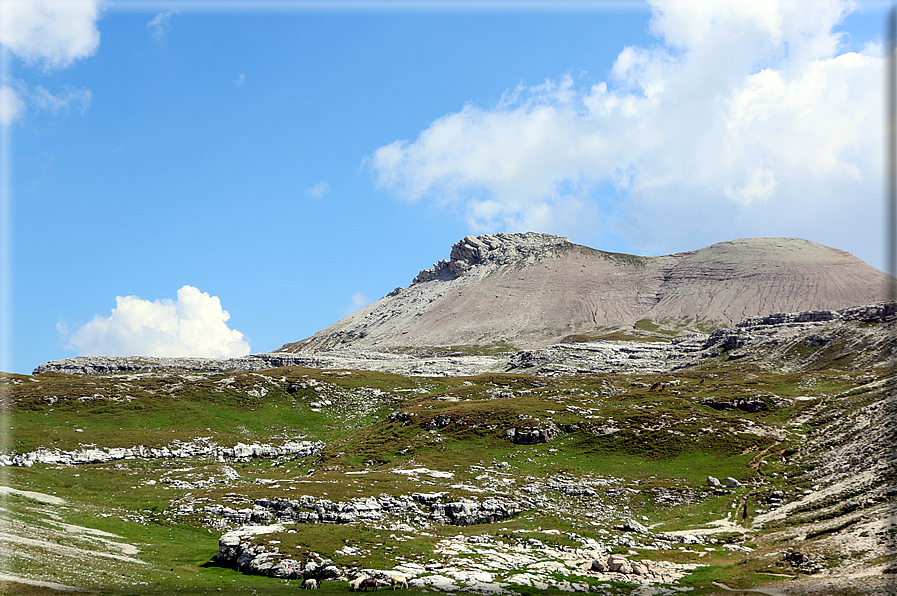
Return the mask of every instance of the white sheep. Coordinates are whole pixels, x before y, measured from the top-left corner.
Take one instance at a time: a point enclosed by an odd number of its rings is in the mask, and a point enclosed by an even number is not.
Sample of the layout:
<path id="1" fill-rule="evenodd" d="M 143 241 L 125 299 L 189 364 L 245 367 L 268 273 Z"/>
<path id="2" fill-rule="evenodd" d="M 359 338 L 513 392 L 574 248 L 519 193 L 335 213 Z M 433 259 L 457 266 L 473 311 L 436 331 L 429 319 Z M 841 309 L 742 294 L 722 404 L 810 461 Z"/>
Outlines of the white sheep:
<path id="1" fill-rule="evenodd" d="M 356 578 L 348 582 L 350 591 L 358 591 L 360 584 L 363 580 L 367 578 L 367 575 L 361 575 Z"/>
<path id="2" fill-rule="evenodd" d="M 318 588 L 317 580 L 310 578 L 305 580 L 302 584 L 302 589 L 309 589 L 313 590 Z"/>

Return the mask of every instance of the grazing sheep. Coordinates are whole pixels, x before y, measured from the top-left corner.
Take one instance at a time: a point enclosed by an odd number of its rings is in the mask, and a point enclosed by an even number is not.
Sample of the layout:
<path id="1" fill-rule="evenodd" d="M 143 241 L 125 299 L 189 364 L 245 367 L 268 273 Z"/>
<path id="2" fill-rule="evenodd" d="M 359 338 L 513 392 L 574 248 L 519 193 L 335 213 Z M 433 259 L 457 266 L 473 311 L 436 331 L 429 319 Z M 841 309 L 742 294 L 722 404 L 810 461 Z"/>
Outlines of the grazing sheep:
<path id="1" fill-rule="evenodd" d="M 358 591 L 361 583 L 367 576 L 362 575 L 348 582 L 350 591 Z"/>
<path id="2" fill-rule="evenodd" d="M 374 578 L 368 577 L 363 579 L 359 585 L 359 591 L 366 591 L 370 587 L 374 589 L 374 591 L 378 590 L 379 586 L 378 581 Z"/>
<path id="3" fill-rule="evenodd" d="M 397 587 L 401 587 L 407 590 L 408 586 L 407 578 L 402 575 L 397 574 L 390 576 L 390 581 L 394 591 Z"/>
<path id="4" fill-rule="evenodd" d="M 312 578 L 310 578 L 305 580 L 302 584 L 302 589 L 317 589 L 318 585 L 316 580 Z"/>

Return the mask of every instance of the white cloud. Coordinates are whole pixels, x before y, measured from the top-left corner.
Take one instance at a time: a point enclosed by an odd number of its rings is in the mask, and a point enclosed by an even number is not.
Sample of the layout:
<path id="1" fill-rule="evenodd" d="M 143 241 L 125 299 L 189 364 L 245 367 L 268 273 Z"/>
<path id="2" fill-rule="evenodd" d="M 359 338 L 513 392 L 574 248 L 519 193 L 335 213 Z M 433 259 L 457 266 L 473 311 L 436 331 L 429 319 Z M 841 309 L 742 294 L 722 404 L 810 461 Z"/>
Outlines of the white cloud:
<path id="1" fill-rule="evenodd" d="M 872 45 L 860 53 L 838 53 L 841 36 L 834 28 L 852 8 L 846 1 L 814 1 L 812 10 L 801 0 L 751 2 L 708 0 L 655 0 L 650 28 L 666 44 L 651 48 L 627 47 L 618 55 L 607 80 L 582 89 L 569 77 L 511 91 L 493 107 L 467 106 L 434 122 L 413 141 L 398 141 L 376 150 L 369 161 L 378 184 L 410 200 L 427 199 L 460 206 L 472 230 L 542 230 L 540 224 L 574 237 L 576 229 L 610 230 L 610 225 L 634 247 L 646 251 L 680 250 L 740 235 L 799 235 L 878 256 L 878 243 L 865 225 L 852 230 L 843 226 L 844 199 L 851 198 L 851 217 L 878 217 L 880 197 L 881 137 L 881 51 Z"/>
<path id="2" fill-rule="evenodd" d="M 67 67 L 75 61 L 93 55 L 96 51 L 101 39 L 95 23 L 100 17 L 101 0 L 3 0 L 0 4 L 0 42 L 29 65 L 42 65 L 45 70 Z"/>
<path id="3" fill-rule="evenodd" d="M 42 67 L 44 71 L 67 67 L 79 59 L 89 57 L 97 51 L 100 38 L 96 23 L 100 17 L 101 0 L 0 0 L 0 44 L 29 65 Z M 0 89 L 0 124 L 6 125 L 23 117 L 28 108 L 49 111 L 54 114 L 74 107 L 84 113 L 91 103 L 92 95 L 89 90 L 66 87 L 63 92 L 55 95 L 42 86 L 29 87 L 24 81 L 18 80 Z"/>
<path id="4" fill-rule="evenodd" d="M 67 113 L 73 108 L 78 109 L 83 115 L 92 103 L 93 96 L 91 91 L 87 89 L 74 89 L 66 86 L 60 94 L 54 95 L 43 86 L 37 85 L 33 90 L 25 89 L 25 93 L 28 98 L 30 103 L 39 109 L 48 111 L 55 115 L 62 111 Z"/>
<path id="5" fill-rule="evenodd" d="M 0 88 L 0 125 L 6 126 L 21 117 L 25 109 L 25 104 L 19 97 L 15 90 L 8 86 L 4 86 Z"/>
<path id="6" fill-rule="evenodd" d="M 171 29 L 171 25 L 170 21 L 172 16 L 180 13 L 180 11 L 176 9 L 160 13 L 147 23 L 147 28 L 151 35 L 158 41 L 162 41 Z"/>
<path id="7" fill-rule="evenodd" d="M 239 87 L 243 85 L 246 81 L 246 77 L 245 73 L 241 73 L 237 79 L 235 79 L 234 84 Z"/>
<path id="8" fill-rule="evenodd" d="M 152 302 L 134 296 L 116 297 L 116 306 L 109 317 L 96 316 L 93 320 L 70 333 L 69 344 L 82 355 L 112 355 L 123 356 L 138 355 L 168 357 L 208 357 L 227 358 L 249 354 L 249 344 L 243 340 L 243 334 L 227 327 L 226 321 L 231 317 L 222 307 L 219 298 L 203 292 L 192 286 L 183 286 L 177 293 L 177 300 L 165 299 Z M 69 335 L 63 323 L 60 332 Z"/>
<path id="9" fill-rule="evenodd" d="M 355 312 L 368 305 L 371 301 L 364 294 L 360 293 L 355 293 L 352 297 L 350 306 L 344 309 L 344 315 L 347 316 Z"/>
<path id="10" fill-rule="evenodd" d="M 319 199 L 329 192 L 331 188 L 329 184 L 325 181 L 321 181 L 312 187 L 306 189 L 306 193 L 310 196 L 315 199 Z"/>
<path id="11" fill-rule="evenodd" d="M 88 89 L 81 89 L 64 86 L 61 92 L 54 94 L 40 84 L 32 87 L 22 80 L 14 80 L 11 86 L 0 87 L 0 124 L 9 124 L 15 120 L 23 118 L 28 110 L 46 111 L 54 115 L 61 113 L 68 114 L 73 108 L 83 115 L 90 107 L 93 97 L 92 92 Z"/>

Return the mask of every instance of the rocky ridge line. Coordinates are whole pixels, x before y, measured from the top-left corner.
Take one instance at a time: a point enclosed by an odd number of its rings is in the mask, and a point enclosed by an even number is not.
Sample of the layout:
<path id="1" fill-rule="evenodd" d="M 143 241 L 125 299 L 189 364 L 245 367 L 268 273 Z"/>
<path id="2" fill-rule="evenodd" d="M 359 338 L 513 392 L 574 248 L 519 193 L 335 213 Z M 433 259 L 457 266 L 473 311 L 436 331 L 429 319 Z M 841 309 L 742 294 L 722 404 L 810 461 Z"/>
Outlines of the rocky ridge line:
<path id="1" fill-rule="evenodd" d="M 13 466 L 30 467 L 36 464 L 77 465 L 92 464 L 127 459 L 154 459 L 208 457 L 223 461 L 247 461 L 251 459 L 290 456 L 301 458 L 309 456 L 322 450 L 326 444 L 320 441 L 286 442 L 280 446 L 238 443 L 233 447 L 220 447 L 203 439 L 189 442 L 176 442 L 172 445 L 160 448 L 151 448 L 141 445 L 136 445 L 130 448 L 90 448 L 68 451 L 41 449 L 31 452 L 13 455 L 0 454 L 0 466 Z"/>
<path id="2" fill-rule="evenodd" d="M 153 373 L 170 372 L 185 372 L 192 371 L 213 373 L 224 372 L 247 372 L 289 366 L 312 366 L 319 359 L 299 354 L 264 353 L 229 359 L 213 358 L 134 356 L 125 357 L 103 356 L 81 356 L 44 363 L 35 368 L 32 374 L 37 375 L 49 372 L 80 375 L 87 374 Z"/>
<path id="3" fill-rule="evenodd" d="M 298 499 L 274 498 L 262 498 L 254 500 L 252 508 L 235 509 L 220 505 L 205 505 L 198 509 L 189 504 L 182 505 L 177 511 L 178 515 L 198 514 L 212 516 L 205 519 L 205 523 L 214 527 L 221 527 L 223 523 L 217 523 L 214 518 L 219 518 L 226 523 L 241 525 L 296 524 L 314 523 L 335 524 L 349 524 L 357 522 L 380 522 L 392 517 L 399 522 L 391 525 L 398 529 L 413 531 L 412 522 L 420 527 L 436 524 L 465 526 L 474 524 L 489 523 L 510 518 L 534 505 L 526 500 L 514 501 L 489 497 L 481 501 L 463 498 L 457 501 L 443 502 L 444 493 L 415 493 L 410 496 L 395 497 L 385 494 L 378 497 L 359 498 L 344 502 L 336 502 L 305 495 Z"/>

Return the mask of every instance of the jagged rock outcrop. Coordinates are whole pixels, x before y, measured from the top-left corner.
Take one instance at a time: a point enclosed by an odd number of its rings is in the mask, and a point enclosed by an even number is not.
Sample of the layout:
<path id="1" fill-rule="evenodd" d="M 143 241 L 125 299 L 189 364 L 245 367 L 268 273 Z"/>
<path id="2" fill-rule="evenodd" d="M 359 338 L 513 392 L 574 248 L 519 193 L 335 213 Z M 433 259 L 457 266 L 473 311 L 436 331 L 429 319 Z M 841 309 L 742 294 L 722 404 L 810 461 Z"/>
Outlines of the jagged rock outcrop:
<path id="1" fill-rule="evenodd" d="M 777 312 L 797 312 L 841 309 L 882 300 L 887 276 L 848 253 L 800 239 L 764 238 L 727 241 L 699 250 L 657 257 L 644 257 L 605 252 L 574 244 L 565 238 L 538 233 L 487 235 L 465 238 L 452 247 L 450 258 L 420 272 L 409 288 L 398 288 L 382 299 L 305 340 L 285 345 L 276 352 L 315 353 L 347 348 L 379 351 L 385 348 L 509 344 L 521 349 L 541 348 L 576 334 L 598 336 L 612 328 L 630 328 L 645 318 L 672 329 L 706 330 Z"/>
<path id="2" fill-rule="evenodd" d="M 532 233 L 520 234 L 510 234 L 501 233 L 493 235 L 489 234 L 477 237 L 469 236 L 452 246 L 449 260 L 442 260 L 436 263 L 433 268 L 423 270 L 413 279 L 412 284 L 419 284 L 434 280 L 451 280 L 470 272 L 477 267 L 493 267 L 514 264 L 533 256 L 537 257 L 549 251 L 566 249 L 571 243 L 567 238 L 545 234 Z"/>

